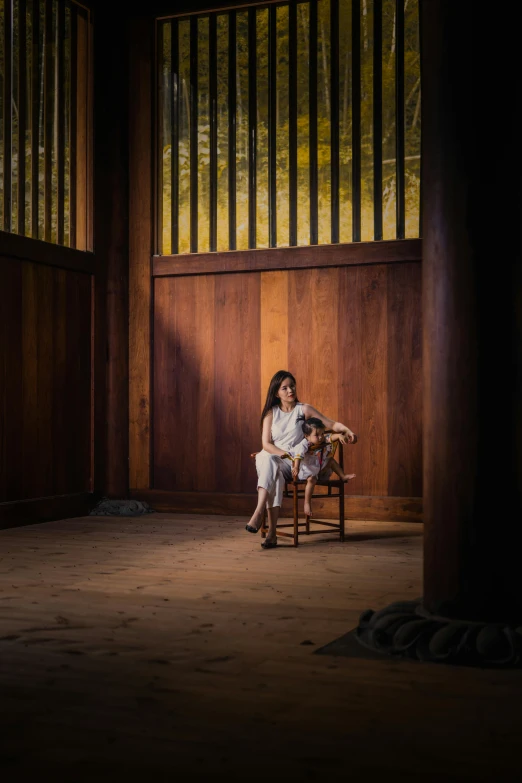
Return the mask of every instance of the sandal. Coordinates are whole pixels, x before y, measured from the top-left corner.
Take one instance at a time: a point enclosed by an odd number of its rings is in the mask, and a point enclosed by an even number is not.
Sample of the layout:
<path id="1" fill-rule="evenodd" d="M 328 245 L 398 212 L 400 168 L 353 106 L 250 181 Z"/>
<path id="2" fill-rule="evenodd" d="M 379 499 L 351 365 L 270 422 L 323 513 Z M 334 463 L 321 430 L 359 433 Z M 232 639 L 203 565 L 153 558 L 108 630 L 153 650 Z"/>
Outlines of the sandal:
<path id="1" fill-rule="evenodd" d="M 269 549 L 274 548 L 278 545 L 277 538 L 273 540 L 266 539 L 261 543 L 261 547 L 265 549 Z"/>
<path id="2" fill-rule="evenodd" d="M 261 528 L 262 526 L 262 522 L 259 527 L 255 528 L 257 527 L 252 526 L 249 524 L 247 524 L 245 528 L 248 532 L 256 534 Z"/>

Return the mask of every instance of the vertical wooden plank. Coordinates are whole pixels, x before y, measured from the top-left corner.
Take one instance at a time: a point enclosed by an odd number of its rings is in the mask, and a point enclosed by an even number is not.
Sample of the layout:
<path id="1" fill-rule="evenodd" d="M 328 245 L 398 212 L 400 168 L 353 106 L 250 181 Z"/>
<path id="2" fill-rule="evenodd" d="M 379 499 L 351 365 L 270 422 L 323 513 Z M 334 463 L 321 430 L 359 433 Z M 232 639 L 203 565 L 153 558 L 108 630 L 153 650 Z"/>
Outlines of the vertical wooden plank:
<path id="1" fill-rule="evenodd" d="M 55 269 L 53 277 L 53 321 L 52 325 L 54 350 L 53 355 L 52 433 L 56 447 L 54 458 L 54 470 L 52 494 L 64 494 L 68 491 L 67 474 L 67 464 L 70 458 L 67 447 L 67 429 L 70 425 L 69 418 L 82 415 L 82 411 L 76 409 L 76 400 L 67 362 L 67 329 L 72 329 L 72 325 L 67 323 L 67 276 L 72 274 L 63 270 Z M 76 350 L 81 350 L 79 345 Z"/>
<path id="2" fill-rule="evenodd" d="M 38 359 L 37 376 L 37 430 L 36 437 L 37 467 L 39 474 L 35 482 L 41 497 L 52 495 L 53 479 L 53 464 L 55 457 L 56 445 L 53 439 L 52 419 L 53 375 L 53 360 L 54 346 L 52 325 L 53 321 L 54 296 L 53 285 L 53 268 L 39 265 L 36 270 L 37 292 L 37 355 Z"/>
<path id="3" fill-rule="evenodd" d="M 261 446 L 258 420 L 261 412 L 260 374 L 260 273 L 250 273 L 241 276 L 240 331 L 241 344 L 240 349 L 240 387 L 241 439 L 240 446 L 241 466 L 240 481 L 236 491 L 245 492 L 254 492 L 256 487 L 256 469 L 250 454 Z"/>
<path id="4" fill-rule="evenodd" d="M 79 325 L 79 316 L 80 302 L 77 276 L 69 272 L 66 277 L 66 297 L 65 320 L 67 325 L 66 334 L 66 360 L 68 379 L 68 394 L 75 400 L 75 406 L 78 410 L 77 416 L 68 419 L 68 425 L 64 445 L 67 456 L 66 473 L 66 482 L 70 492 L 72 487 L 76 490 L 80 482 L 80 470 L 78 466 L 77 452 L 81 438 L 80 419 L 82 412 L 77 399 L 80 374 L 80 345 L 81 337 Z"/>
<path id="5" fill-rule="evenodd" d="M 175 297 L 170 297 L 170 289 L 175 287 L 176 278 L 156 278 L 154 282 L 154 345 L 153 364 L 154 368 L 153 407 L 154 455 L 153 466 L 153 487 L 159 489 L 172 489 L 172 475 L 175 468 L 172 463 L 171 450 L 174 439 L 176 408 L 173 397 L 177 373 L 177 369 L 174 363 L 173 348 L 175 337 L 170 307 L 171 299 L 175 305 Z"/>
<path id="6" fill-rule="evenodd" d="M 214 372 L 215 336 L 214 328 L 215 312 L 215 276 L 196 276 L 194 280 L 195 286 L 195 298 L 197 313 L 195 336 L 195 355 L 197 363 L 198 387 L 196 431 L 197 437 L 197 465 L 192 461 L 196 490 L 201 491 L 216 491 L 215 465 L 216 459 L 216 446 L 214 434 Z"/>
<path id="7" fill-rule="evenodd" d="M 22 368 L 20 358 L 22 354 L 22 336 L 21 329 L 22 307 L 22 264 L 18 261 L 6 260 L 1 261 L 2 289 L 0 307 L 0 483 L 0 501 L 16 500 L 23 492 L 24 473 L 25 469 L 21 447 L 22 409 L 21 403 L 22 395 Z"/>
<path id="8" fill-rule="evenodd" d="M 93 364 L 92 301 L 92 279 L 90 275 L 75 273 L 77 279 L 78 297 L 78 334 L 79 373 L 75 396 L 78 401 L 78 408 L 81 413 L 79 417 L 79 434 L 76 452 L 78 460 L 78 476 L 77 491 L 89 491 L 91 487 L 92 463 L 93 394 L 92 383 Z"/>
<path id="9" fill-rule="evenodd" d="M 387 410 L 387 352 L 388 348 L 387 327 L 387 266 L 371 266 L 361 267 L 361 324 L 364 341 L 361 359 L 362 389 L 362 410 L 361 449 L 363 456 L 363 495 L 388 495 L 388 438 L 387 427 L 388 423 Z"/>
<path id="10" fill-rule="evenodd" d="M 338 419 L 338 336 L 337 323 L 339 304 L 339 270 L 335 268 L 329 269 L 324 268 L 312 270 L 311 291 L 313 304 L 311 312 L 309 335 L 309 347 L 313 377 L 311 402 L 319 411 L 335 421 Z"/>
<path id="11" fill-rule="evenodd" d="M 88 135 L 89 66 L 89 38 L 88 23 L 84 10 L 77 10 L 76 17 L 76 33 L 77 37 L 76 58 L 76 72 L 77 76 L 75 105 L 76 111 L 76 158 L 75 162 L 76 176 L 76 247 L 81 250 L 88 250 L 88 146 L 89 142 Z"/>
<path id="12" fill-rule="evenodd" d="M 151 79 L 153 26 L 149 19 L 134 18 L 129 25 L 130 76 L 129 83 L 130 116 L 129 127 L 129 223 L 132 228 L 129 235 L 129 474 L 130 488 L 148 488 L 150 484 L 150 406 L 151 280 L 150 269 L 152 246 L 152 218 L 151 165 L 152 133 L 151 123 L 152 111 Z"/>
<path id="13" fill-rule="evenodd" d="M 387 390 L 388 406 L 388 489 L 390 495 L 406 497 L 418 497 L 422 495 L 422 363 L 421 348 L 422 341 L 421 328 L 421 264 L 396 264 L 388 269 L 388 301 L 387 305 L 388 333 L 388 386 Z"/>
<path id="14" fill-rule="evenodd" d="M 263 406 L 271 378 L 279 369 L 288 369 L 288 337 L 289 323 L 292 319 L 289 314 L 288 291 L 288 280 L 292 272 L 282 271 L 264 272 L 260 274 L 260 301 L 261 305 L 260 320 L 260 378 L 261 406 Z"/>
<path id="15" fill-rule="evenodd" d="M 313 270 L 308 269 L 289 271 L 288 286 L 288 314 L 289 320 L 288 343 L 288 370 L 295 375 L 297 383 L 297 396 L 301 402 L 313 404 L 314 378 L 314 370 L 310 348 L 311 317 L 312 309 L 312 286 Z"/>
<path id="16" fill-rule="evenodd" d="M 214 404 L 216 456 L 215 464 L 216 490 L 220 492 L 235 492 L 241 481 L 241 396 L 245 391 L 251 379 L 241 377 L 241 357 L 242 341 L 240 333 L 241 326 L 242 286 L 243 274 L 216 276 L 215 287 L 215 400 Z"/>
<path id="17" fill-rule="evenodd" d="M 20 499 L 42 496 L 39 492 L 40 480 L 37 447 L 38 417 L 38 362 L 37 339 L 38 330 L 37 305 L 39 294 L 37 286 L 37 266 L 29 262 L 24 262 L 22 272 L 22 352 L 21 356 L 22 366 L 22 450 L 24 469 L 24 482 L 23 493 Z"/>
<path id="18" fill-rule="evenodd" d="M 174 386 L 174 399 L 175 409 L 174 432 L 170 433 L 173 443 L 171 451 L 174 473 L 174 490 L 195 490 L 197 466 L 194 457 L 196 450 L 193 442 L 197 429 L 198 394 L 199 386 L 199 370 L 195 346 L 198 327 L 196 314 L 200 305 L 196 301 L 195 288 L 196 281 L 194 277 L 176 278 L 170 289 L 171 302 L 170 306 L 174 316 L 171 322 L 175 337 L 174 373 L 172 379 Z M 181 440 L 185 441 L 182 446 L 176 443 L 178 433 L 183 433 Z"/>
<path id="19" fill-rule="evenodd" d="M 198 490 L 207 491 L 215 489 L 214 426 L 214 277 L 159 278 L 155 282 L 154 315 L 154 488 L 180 491 Z"/>
<path id="20" fill-rule="evenodd" d="M 352 446 L 346 446 L 344 450 L 344 463 L 346 472 L 355 472 L 357 477 L 346 485 L 345 490 L 347 494 L 363 494 L 364 477 L 363 472 L 363 459 L 364 437 L 362 430 L 362 354 L 363 340 L 361 314 L 361 267 L 344 267 L 339 270 L 338 348 L 338 369 L 339 419 L 353 430 L 359 437 L 359 442 Z"/>

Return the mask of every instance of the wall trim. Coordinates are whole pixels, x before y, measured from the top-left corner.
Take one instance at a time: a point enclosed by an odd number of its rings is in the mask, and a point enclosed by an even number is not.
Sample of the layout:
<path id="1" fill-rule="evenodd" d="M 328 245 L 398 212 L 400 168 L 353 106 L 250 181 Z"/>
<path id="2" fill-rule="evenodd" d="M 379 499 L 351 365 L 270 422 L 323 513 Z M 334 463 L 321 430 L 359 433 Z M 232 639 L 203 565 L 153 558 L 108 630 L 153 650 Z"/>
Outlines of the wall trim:
<path id="1" fill-rule="evenodd" d="M 150 489 L 130 489 L 131 498 L 146 501 L 155 511 L 164 512 L 226 515 L 250 515 L 255 507 L 257 496 L 253 494 L 235 494 L 204 492 L 178 492 Z M 350 520 L 422 522 L 422 498 L 412 498 L 376 496 L 345 495 L 345 518 Z M 315 499 L 314 513 L 327 519 L 335 517 L 336 500 L 326 500 Z M 281 517 L 291 516 L 291 501 L 284 498 Z"/>
<path id="2" fill-rule="evenodd" d="M 357 265 L 417 262 L 421 260 L 422 239 L 397 240 L 348 243 L 344 244 L 270 248 L 247 250 L 162 256 L 152 256 L 152 273 L 153 277 L 179 276 L 254 271 L 286 270 L 304 268 L 335 267 Z"/>
<path id="3" fill-rule="evenodd" d="M 17 259 L 78 272 L 86 273 L 91 275 L 95 273 L 95 258 L 94 253 L 75 249 L 2 231 L 0 231 L 0 258 Z"/>
<path id="4" fill-rule="evenodd" d="M 55 520 L 87 515 L 100 499 L 101 495 L 97 492 L 84 492 L 72 494 L 45 497 L 27 500 L 0 503 L 0 530 L 15 527 L 40 523 Z"/>

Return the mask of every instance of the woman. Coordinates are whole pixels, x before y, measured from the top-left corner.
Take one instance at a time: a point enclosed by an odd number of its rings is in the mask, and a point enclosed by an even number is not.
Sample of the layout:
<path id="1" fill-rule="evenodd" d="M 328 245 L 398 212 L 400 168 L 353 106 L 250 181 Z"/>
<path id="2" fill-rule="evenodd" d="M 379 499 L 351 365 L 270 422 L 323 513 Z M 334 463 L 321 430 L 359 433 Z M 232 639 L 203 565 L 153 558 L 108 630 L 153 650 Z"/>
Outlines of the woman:
<path id="1" fill-rule="evenodd" d="M 258 504 L 245 530 L 255 533 L 261 528 L 265 507 L 267 508 L 269 527 L 266 539 L 261 545 L 266 549 L 273 548 L 277 545 L 276 526 L 280 510 L 285 480 L 291 480 L 291 461 L 282 459 L 283 455 L 303 439 L 302 422 L 313 417 L 320 419 L 326 428 L 342 435 L 341 443 L 355 443 L 357 439 L 355 434 L 343 424 L 333 421 L 322 414 L 309 404 L 299 403 L 296 392 L 296 381 L 293 375 L 285 370 L 280 370 L 273 377 L 270 383 L 264 408 L 261 417 L 261 425 L 263 450 L 256 455 L 256 467 L 258 475 Z"/>

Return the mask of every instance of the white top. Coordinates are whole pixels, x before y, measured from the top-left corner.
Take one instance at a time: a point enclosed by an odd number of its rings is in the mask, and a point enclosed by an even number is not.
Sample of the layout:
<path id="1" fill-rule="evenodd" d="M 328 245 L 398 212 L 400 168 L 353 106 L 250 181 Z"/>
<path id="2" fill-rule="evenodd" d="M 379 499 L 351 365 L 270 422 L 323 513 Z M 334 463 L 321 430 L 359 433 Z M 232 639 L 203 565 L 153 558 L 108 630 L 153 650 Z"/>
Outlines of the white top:
<path id="1" fill-rule="evenodd" d="M 272 410 L 273 416 L 271 430 L 272 443 L 279 448 L 285 451 L 292 449 L 303 440 L 303 435 L 302 424 L 305 420 L 303 408 L 303 403 L 296 403 L 295 407 L 288 413 L 283 412 L 278 406 L 273 406 Z"/>

